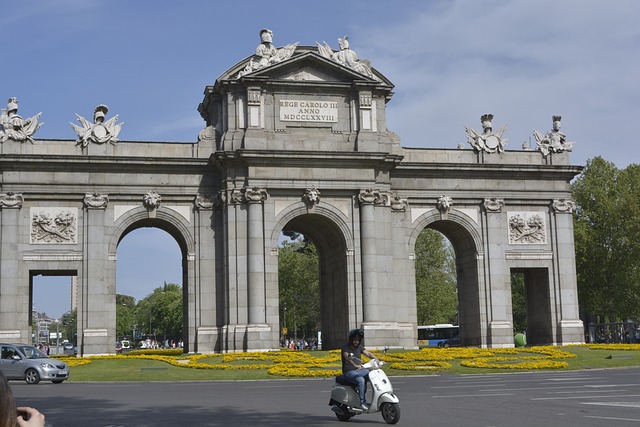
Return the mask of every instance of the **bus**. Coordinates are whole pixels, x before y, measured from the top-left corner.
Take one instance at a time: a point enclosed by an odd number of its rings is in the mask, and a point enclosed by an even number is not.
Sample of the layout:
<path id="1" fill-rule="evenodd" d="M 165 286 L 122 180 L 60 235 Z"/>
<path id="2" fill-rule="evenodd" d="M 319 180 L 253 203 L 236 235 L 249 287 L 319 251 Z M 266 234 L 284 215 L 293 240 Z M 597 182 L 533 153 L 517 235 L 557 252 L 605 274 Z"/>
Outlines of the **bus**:
<path id="1" fill-rule="evenodd" d="M 418 342 L 418 347 L 442 347 L 444 341 L 459 335 L 459 326 L 450 324 L 436 324 L 434 325 L 418 326 L 417 330 Z"/>

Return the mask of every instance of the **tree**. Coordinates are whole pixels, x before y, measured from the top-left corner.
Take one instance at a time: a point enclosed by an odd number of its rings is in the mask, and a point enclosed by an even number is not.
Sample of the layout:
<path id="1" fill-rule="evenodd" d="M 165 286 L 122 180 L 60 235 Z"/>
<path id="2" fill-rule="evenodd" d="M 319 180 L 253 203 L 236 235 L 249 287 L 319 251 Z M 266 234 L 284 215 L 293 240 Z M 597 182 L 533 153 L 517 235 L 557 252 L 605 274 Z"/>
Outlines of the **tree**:
<path id="1" fill-rule="evenodd" d="M 519 332 L 526 333 L 527 329 L 527 308 L 526 303 L 525 280 L 525 274 L 521 272 L 511 273 L 512 304 L 513 328 L 515 333 Z"/>
<path id="2" fill-rule="evenodd" d="M 77 310 L 74 309 L 64 313 L 60 320 L 60 323 L 62 327 L 61 334 L 62 332 L 62 339 L 65 340 L 65 339 L 72 343 L 76 344 L 77 324 Z"/>
<path id="3" fill-rule="evenodd" d="M 135 323 L 134 312 L 136 306 L 134 297 L 120 294 L 116 294 L 116 335 L 118 338 L 131 337 L 133 340 L 133 331 Z"/>
<path id="4" fill-rule="evenodd" d="M 456 270 L 455 265 L 455 254 L 453 248 L 442 234 L 430 229 L 424 229 L 418 237 L 415 250 L 416 256 L 416 292 L 418 319 L 418 324 L 423 325 L 441 323 L 457 323 L 457 310 L 458 306 Z"/>
<path id="5" fill-rule="evenodd" d="M 315 246 L 309 241 L 305 239 L 293 241 L 283 241 L 279 251 L 278 269 L 279 287 L 279 298 L 282 309 L 286 308 L 286 326 L 291 331 L 288 335 L 293 335 L 300 331 L 302 335 L 310 336 L 320 329 L 320 301 L 318 256 Z"/>
<path id="6" fill-rule="evenodd" d="M 640 165 L 633 164 L 622 170 L 616 168 L 614 164 L 606 161 L 599 156 L 588 162 L 586 167 L 573 184 L 573 194 L 577 204 L 574 226 L 578 290 L 580 303 L 583 311 L 609 321 L 625 320 L 640 317 Z"/>
<path id="7" fill-rule="evenodd" d="M 178 339 L 182 337 L 183 325 L 183 294 L 181 285 L 164 282 L 162 287 L 155 288 L 151 294 L 139 301 L 135 309 L 134 315 L 138 328 L 148 336 L 152 336 L 156 339 L 162 339 L 170 337 L 173 339 Z"/>

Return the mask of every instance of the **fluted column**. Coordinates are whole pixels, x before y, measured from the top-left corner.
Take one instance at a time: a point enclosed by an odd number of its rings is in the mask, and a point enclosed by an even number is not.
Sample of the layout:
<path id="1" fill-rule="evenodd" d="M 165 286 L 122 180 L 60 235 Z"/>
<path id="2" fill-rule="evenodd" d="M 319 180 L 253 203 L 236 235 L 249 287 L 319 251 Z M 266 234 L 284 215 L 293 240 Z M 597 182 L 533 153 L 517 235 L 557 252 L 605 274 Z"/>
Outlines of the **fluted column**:
<path id="1" fill-rule="evenodd" d="M 371 190 L 364 190 L 357 196 L 360 203 L 360 215 L 361 247 L 362 259 L 361 263 L 362 269 L 363 303 L 363 322 L 378 320 L 377 307 L 376 291 L 377 285 L 376 266 L 375 223 L 375 209 L 374 204 L 376 197 L 375 193 Z"/>
<path id="2" fill-rule="evenodd" d="M 247 279 L 248 283 L 248 304 L 249 324 L 266 324 L 266 318 L 265 273 L 264 244 L 263 203 L 268 197 L 266 190 L 254 187 L 255 188 L 247 188 L 245 192 L 245 197 L 248 203 L 248 227 L 247 231 L 248 249 L 248 258 L 247 263 L 248 275 Z"/>

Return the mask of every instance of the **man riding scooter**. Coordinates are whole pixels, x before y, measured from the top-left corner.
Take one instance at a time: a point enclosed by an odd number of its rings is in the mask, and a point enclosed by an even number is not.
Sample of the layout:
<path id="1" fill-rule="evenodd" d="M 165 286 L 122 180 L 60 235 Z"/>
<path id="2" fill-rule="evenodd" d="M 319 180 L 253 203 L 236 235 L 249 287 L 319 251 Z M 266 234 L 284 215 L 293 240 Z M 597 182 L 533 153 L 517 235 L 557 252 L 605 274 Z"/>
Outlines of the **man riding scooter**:
<path id="1" fill-rule="evenodd" d="M 361 354 L 363 354 L 372 359 L 379 359 L 365 348 L 362 343 L 365 334 L 359 329 L 352 329 L 348 335 L 348 343 L 342 347 L 342 371 L 345 377 L 358 384 L 358 391 L 360 399 L 361 408 L 365 411 L 369 410 L 370 404 L 366 402 L 366 379 L 370 371 L 362 366 Z"/>

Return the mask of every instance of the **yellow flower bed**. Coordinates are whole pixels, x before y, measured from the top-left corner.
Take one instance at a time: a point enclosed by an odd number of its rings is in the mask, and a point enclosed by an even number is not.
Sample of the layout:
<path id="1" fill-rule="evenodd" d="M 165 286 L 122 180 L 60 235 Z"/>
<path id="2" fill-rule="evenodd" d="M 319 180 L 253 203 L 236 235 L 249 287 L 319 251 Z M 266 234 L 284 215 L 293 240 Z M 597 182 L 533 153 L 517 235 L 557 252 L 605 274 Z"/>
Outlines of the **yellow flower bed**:
<path id="1" fill-rule="evenodd" d="M 306 366 L 286 365 L 277 365 L 267 370 L 267 374 L 277 376 L 300 377 L 332 377 L 340 375 L 342 373 L 341 369 L 336 370 L 324 369 L 310 369 Z"/>
<path id="2" fill-rule="evenodd" d="M 439 370 L 445 370 L 451 368 L 452 366 L 450 363 L 441 361 L 419 361 L 415 362 L 394 362 L 392 365 L 393 369 L 401 370 L 418 371 L 424 370 L 428 371 Z"/>
<path id="3" fill-rule="evenodd" d="M 568 367 L 568 363 L 545 359 L 540 359 L 536 361 L 521 361 L 523 358 L 496 357 L 498 358 L 478 358 L 470 360 L 464 360 L 460 362 L 461 366 L 476 368 L 499 369 L 526 370 L 553 369 L 559 369 Z M 517 363 L 505 363 L 507 362 L 519 362 Z"/>
<path id="4" fill-rule="evenodd" d="M 58 356 L 72 366 L 80 366 L 98 359 L 131 358 L 162 361 L 176 367 L 198 369 L 229 370 L 265 370 L 269 375 L 291 377 L 332 377 L 341 374 L 341 361 L 340 350 L 330 350 L 328 355 L 317 357 L 312 352 L 287 350 L 272 352 L 230 353 L 222 354 L 182 354 L 175 350 L 163 351 L 137 351 L 125 354 L 106 356 L 93 356 L 82 358 L 71 356 Z M 451 361 L 460 359 L 460 365 L 473 368 L 525 370 L 550 369 L 566 368 L 568 363 L 560 360 L 576 357 L 576 355 L 565 350 L 561 347 L 545 346 L 535 346 L 524 348 L 472 348 L 458 347 L 445 349 L 427 348 L 415 351 L 385 353 L 373 352 L 387 363 L 392 369 L 412 371 L 425 371 L 446 370 L 452 368 Z M 589 348 L 613 350 L 640 350 L 640 345 L 593 345 Z"/>
<path id="5" fill-rule="evenodd" d="M 532 346 L 534 347 L 522 348 L 518 349 L 523 352 L 526 352 L 543 354 L 550 358 L 555 359 L 562 359 L 573 358 L 577 357 L 576 355 L 567 351 L 562 350 L 562 347 L 546 346 Z"/>
<path id="6" fill-rule="evenodd" d="M 587 347 L 594 350 L 622 351 L 635 351 L 640 350 L 640 344 L 588 344 Z"/>

